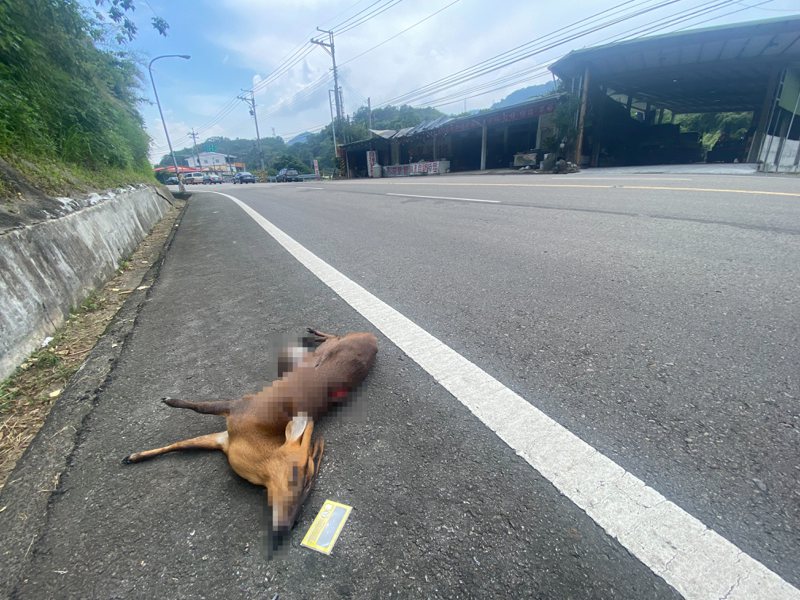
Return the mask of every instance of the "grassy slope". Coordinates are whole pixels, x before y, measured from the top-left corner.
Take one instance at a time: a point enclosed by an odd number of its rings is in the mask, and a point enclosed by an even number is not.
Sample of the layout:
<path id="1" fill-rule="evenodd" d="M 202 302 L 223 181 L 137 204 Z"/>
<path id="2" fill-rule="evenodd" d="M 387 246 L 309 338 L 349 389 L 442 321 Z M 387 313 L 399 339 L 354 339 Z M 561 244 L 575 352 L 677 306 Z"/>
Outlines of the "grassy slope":
<path id="1" fill-rule="evenodd" d="M 154 182 L 147 155 L 149 141 L 137 109 L 139 77 L 137 66 L 122 53 L 97 49 L 98 32 L 96 24 L 82 14 L 80 6 L 73 0 L 7 0 L 0 3 L 0 119 L 0 156 L 18 171 L 19 177 L 46 194 L 59 195 L 111 187 L 125 183 Z M 20 192 L 13 178 L 3 177 L 0 181 L 0 198 L 6 199 Z"/>

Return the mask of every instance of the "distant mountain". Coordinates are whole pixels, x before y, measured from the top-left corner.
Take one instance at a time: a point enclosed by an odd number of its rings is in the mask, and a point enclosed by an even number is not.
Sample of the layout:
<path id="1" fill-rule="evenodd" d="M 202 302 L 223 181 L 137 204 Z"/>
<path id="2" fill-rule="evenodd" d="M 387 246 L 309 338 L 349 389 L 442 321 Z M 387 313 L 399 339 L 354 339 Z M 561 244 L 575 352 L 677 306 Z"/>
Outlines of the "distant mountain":
<path id="1" fill-rule="evenodd" d="M 500 101 L 493 104 L 490 108 L 493 109 L 506 107 L 523 102 L 532 98 L 549 94 L 554 92 L 555 88 L 554 82 L 550 81 L 546 83 L 527 87 L 516 90 Z"/>
<path id="2" fill-rule="evenodd" d="M 300 143 L 305 143 L 308 141 L 310 136 L 315 135 L 310 132 L 304 132 L 295 136 L 286 142 L 286 145 L 289 146 Z"/>

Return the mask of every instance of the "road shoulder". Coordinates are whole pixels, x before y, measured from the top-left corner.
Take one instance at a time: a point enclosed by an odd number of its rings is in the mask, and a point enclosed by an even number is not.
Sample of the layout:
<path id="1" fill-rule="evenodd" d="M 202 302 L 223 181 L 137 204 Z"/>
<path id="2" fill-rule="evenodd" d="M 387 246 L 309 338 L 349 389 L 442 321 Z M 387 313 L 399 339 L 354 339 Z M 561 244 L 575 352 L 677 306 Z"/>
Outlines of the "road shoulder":
<path id="1" fill-rule="evenodd" d="M 69 468 L 74 450 L 81 443 L 83 423 L 97 404 L 122 352 L 128 337 L 133 330 L 140 311 L 149 297 L 153 284 L 157 281 L 165 258 L 185 213 L 187 203 L 175 216 L 167 216 L 174 224 L 152 263 L 132 290 L 78 370 L 72 376 L 49 412 L 42 426 L 17 462 L 0 491 L 0 529 L 5 533 L 2 554 L 3 568 L 0 572 L 0 596 L 9 597 L 30 559 L 32 548 L 47 526 L 49 508 L 53 497 L 59 493 L 59 483 L 64 472 Z"/>

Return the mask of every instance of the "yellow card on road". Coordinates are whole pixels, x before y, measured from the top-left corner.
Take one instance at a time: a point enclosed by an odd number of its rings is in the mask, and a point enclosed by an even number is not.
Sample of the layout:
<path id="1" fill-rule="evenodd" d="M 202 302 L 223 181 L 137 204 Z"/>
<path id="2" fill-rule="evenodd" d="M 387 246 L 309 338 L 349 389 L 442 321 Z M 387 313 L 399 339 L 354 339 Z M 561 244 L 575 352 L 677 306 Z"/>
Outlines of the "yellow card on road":
<path id="1" fill-rule="evenodd" d="M 326 500 L 303 539 L 301 545 L 329 556 L 352 510 L 352 507 L 330 500 Z"/>

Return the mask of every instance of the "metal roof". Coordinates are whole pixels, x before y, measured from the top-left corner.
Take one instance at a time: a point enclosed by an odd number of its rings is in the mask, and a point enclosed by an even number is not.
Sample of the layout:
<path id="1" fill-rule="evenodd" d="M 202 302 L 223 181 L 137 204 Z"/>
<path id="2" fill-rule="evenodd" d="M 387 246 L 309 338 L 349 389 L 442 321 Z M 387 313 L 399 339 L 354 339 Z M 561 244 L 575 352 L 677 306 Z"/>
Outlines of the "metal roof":
<path id="1" fill-rule="evenodd" d="M 378 138 L 386 140 L 393 140 L 415 136 L 436 130 L 441 130 L 446 128 L 465 129 L 465 125 L 472 127 L 480 127 L 482 121 L 491 122 L 497 118 L 504 115 L 512 117 L 510 120 L 529 117 L 536 113 L 536 109 L 544 107 L 550 109 L 555 106 L 555 102 L 565 94 L 556 93 L 545 96 L 536 97 L 516 104 L 495 109 L 489 109 L 461 116 L 443 116 L 431 121 L 424 122 L 416 126 L 395 130 L 381 130 L 369 129 L 373 137 L 341 145 L 351 149 L 359 148 Z M 533 109 L 532 114 L 525 114 L 525 109 Z M 539 112 L 549 112 L 549 110 L 539 110 Z"/>
<path id="2" fill-rule="evenodd" d="M 746 111 L 760 107 L 772 73 L 781 68 L 800 61 L 800 15 L 678 32 L 615 43 L 571 52 L 550 66 L 550 70 L 563 79 L 580 77 L 588 66 L 593 83 L 602 83 L 610 91 L 622 93 L 678 113 L 695 112 Z"/>

